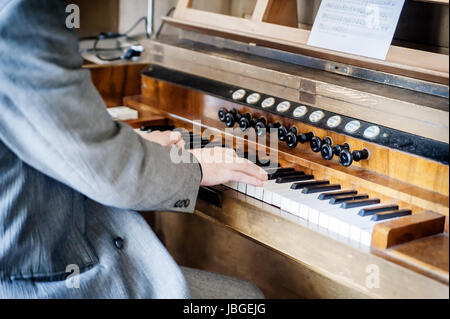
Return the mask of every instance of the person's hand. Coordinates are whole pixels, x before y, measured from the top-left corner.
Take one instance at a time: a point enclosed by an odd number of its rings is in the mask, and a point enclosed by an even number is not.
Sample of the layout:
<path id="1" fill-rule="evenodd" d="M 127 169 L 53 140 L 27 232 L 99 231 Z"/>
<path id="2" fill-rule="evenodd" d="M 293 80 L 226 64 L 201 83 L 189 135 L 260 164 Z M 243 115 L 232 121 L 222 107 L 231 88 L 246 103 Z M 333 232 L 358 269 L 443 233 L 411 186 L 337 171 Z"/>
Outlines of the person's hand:
<path id="1" fill-rule="evenodd" d="M 207 148 L 190 150 L 197 159 L 202 167 L 203 174 L 203 178 L 201 182 L 201 186 L 213 186 L 223 184 L 230 182 L 239 182 L 259 187 L 263 186 L 263 184 L 268 178 L 267 173 L 261 168 L 246 159 L 238 157 L 234 150 L 227 148 Z"/>
<path id="2" fill-rule="evenodd" d="M 166 131 L 160 132 L 162 131 L 154 131 L 150 133 L 144 132 L 139 132 L 140 136 L 149 141 L 157 143 L 163 146 L 165 146 L 176 145 L 178 148 L 183 149 L 185 145 L 185 143 L 180 132 Z"/>

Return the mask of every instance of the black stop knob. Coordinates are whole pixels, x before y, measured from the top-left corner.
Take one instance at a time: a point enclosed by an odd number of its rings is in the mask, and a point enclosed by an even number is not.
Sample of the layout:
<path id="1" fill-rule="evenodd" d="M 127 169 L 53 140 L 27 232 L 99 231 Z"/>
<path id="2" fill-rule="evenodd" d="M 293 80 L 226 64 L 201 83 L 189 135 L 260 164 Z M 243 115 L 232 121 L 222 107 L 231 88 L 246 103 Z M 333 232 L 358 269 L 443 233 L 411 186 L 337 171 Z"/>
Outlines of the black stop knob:
<path id="1" fill-rule="evenodd" d="M 332 143 L 331 138 L 327 137 L 323 139 L 323 140 L 316 136 L 315 136 L 311 139 L 310 144 L 310 146 L 312 151 L 317 153 L 321 151 L 322 147 L 324 144 L 328 144 L 331 145 Z"/>
<path id="2" fill-rule="evenodd" d="M 306 133 L 303 133 L 298 136 L 298 142 L 302 143 L 302 144 L 312 141 L 310 140 L 314 137 L 314 133 L 310 132 Z"/>
<path id="3" fill-rule="evenodd" d="M 218 117 L 221 122 L 225 122 L 226 120 L 226 115 L 228 112 L 228 110 L 224 108 L 220 108 L 222 109 L 219 109 L 218 113 Z"/>
<path id="4" fill-rule="evenodd" d="M 345 149 L 349 150 L 350 148 L 349 144 L 345 143 L 341 145 L 337 145 L 333 146 L 333 154 L 337 156 L 339 156 L 343 149 Z"/>
<path id="5" fill-rule="evenodd" d="M 285 141 L 286 137 L 289 132 L 285 126 L 281 125 L 278 129 L 278 137 L 280 141 Z"/>
<path id="6" fill-rule="evenodd" d="M 270 134 L 272 134 L 273 131 L 271 130 L 276 129 L 277 134 L 278 134 L 278 130 L 281 126 L 282 125 L 278 122 L 274 123 L 270 123 L 267 125 L 267 129 Z"/>
<path id="7" fill-rule="evenodd" d="M 324 143 L 321 148 L 321 152 L 322 158 L 324 158 L 326 160 L 330 160 L 332 159 L 334 155 L 333 148 L 331 145 Z"/>
<path id="8" fill-rule="evenodd" d="M 265 135 L 267 130 L 266 129 L 266 120 L 265 118 L 261 118 L 256 122 L 255 129 L 257 136 L 261 136 Z"/>
<path id="9" fill-rule="evenodd" d="M 286 142 L 289 148 L 294 148 L 296 147 L 298 143 L 298 139 L 296 134 L 293 132 L 289 132 L 286 136 Z"/>
<path id="10" fill-rule="evenodd" d="M 367 149 L 365 149 L 358 151 L 354 151 L 352 154 L 353 160 L 357 162 L 368 159 L 369 155 L 369 153 Z"/>
<path id="11" fill-rule="evenodd" d="M 251 114 L 247 113 L 243 115 L 242 115 L 239 121 L 239 125 L 241 130 L 244 132 L 248 130 L 252 125 L 251 126 L 250 115 Z"/>
<path id="12" fill-rule="evenodd" d="M 274 123 L 269 123 L 268 126 L 269 129 L 277 129 L 281 127 L 282 125 L 278 122 Z"/>
<path id="13" fill-rule="evenodd" d="M 353 162 L 353 157 L 349 150 L 347 149 L 343 149 L 340 153 L 339 158 L 339 162 L 340 162 L 342 166 L 347 167 L 351 166 Z"/>
<path id="14" fill-rule="evenodd" d="M 227 113 L 225 118 L 225 122 L 226 126 L 230 128 L 234 127 L 235 124 L 238 120 L 238 115 L 235 109 L 233 109 L 233 110 Z"/>

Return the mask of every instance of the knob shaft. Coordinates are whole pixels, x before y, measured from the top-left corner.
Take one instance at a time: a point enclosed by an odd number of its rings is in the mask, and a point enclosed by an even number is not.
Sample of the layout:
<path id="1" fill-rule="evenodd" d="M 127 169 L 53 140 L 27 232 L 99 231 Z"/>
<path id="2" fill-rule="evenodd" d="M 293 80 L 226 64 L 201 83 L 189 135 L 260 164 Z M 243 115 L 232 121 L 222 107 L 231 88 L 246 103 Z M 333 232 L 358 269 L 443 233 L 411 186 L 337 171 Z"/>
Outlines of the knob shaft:
<path id="1" fill-rule="evenodd" d="M 321 152 L 322 157 L 326 160 L 332 160 L 332 159 L 334 156 L 335 155 L 339 156 L 342 150 L 345 149 L 350 149 L 349 145 L 346 143 L 345 143 L 341 145 L 337 145 L 331 146 L 331 144 L 326 143 L 322 145 Z"/>
<path id="2" fill-rule="evenodd" d="M 341 145 L 337 145 L 333 146 L 333 151 L 334 155 L 339 156 L 342 150 L 344 149 L 348 149 L 348 150 L 350 149 L 350 145 L 347 143 L 345 143 Z"/>
<path id="3" fill-rule="evenodd" d="M 298 136 L 298 141 L 303 144 L 312 141 L 310 140 L 314 137 L 314 133 L 310 132 L 306 133 L 303 133 Z"/>
<path id="4" fill-rule="evenodd" d="M 362 161 L 360 160 L 365 160 L 369 158 L 369 151 L 366 149 L 365 149 L 358 151 L 354 151 L 352 154 L 353 160 L 357 162 Z"/>
<path id="5" fill-rule="evenodd" d="M 323 140 L 316 136 L 315 136 L 311 139 L 310 144 L 310 146 L 312 151 L 317 153 L 321 151 L 322 147 L 324 144 L 328 144 L 331 145 L 332 143 L 332 142 L 331 138 L 327 137 L 323 139 Z"/>
<path id="6" fill-rule="evenodd" d="M 277 122 L 276 123 L 272 123 L 268 124 L 268 128 L 271 129 L 277 129 L 281 127 L 282 126 L 281 123 Z"/>

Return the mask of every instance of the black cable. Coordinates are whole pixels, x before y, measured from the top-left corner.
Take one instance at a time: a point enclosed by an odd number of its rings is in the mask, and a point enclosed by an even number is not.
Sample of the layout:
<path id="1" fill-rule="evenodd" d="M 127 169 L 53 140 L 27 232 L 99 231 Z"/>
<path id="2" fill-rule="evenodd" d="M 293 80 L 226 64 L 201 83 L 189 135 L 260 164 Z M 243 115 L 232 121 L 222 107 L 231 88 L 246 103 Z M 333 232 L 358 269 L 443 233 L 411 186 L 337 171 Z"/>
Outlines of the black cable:
<path id="1" fill-rule="evenodd" d="M 158 39 L 163 28 L 165 24 L 165 20 L 164 22 L 163 20 L 155 35 L 155 39 Z M 167 17 L 171 15 L 172 13 L 176 8 L 177 7 L 173 7 L 169 9 L 165 16 Z"/>
<path id="2" fill-rule="evenodd" d="M 105 58 L 101 56 L 99 51 L 109 51 L 122 50 L 124 49 L 120 47 L 104 49 L 98 49 L 97 46 L 100 40 L 109 39 L 119 38 L 123 36 L 124 36 L 127 41 L 131 40 L 136 42 L 137 45 L 139 45 L 139 41 L 131 37 L 123 35 L 105 36 L 101 34 L 96 39 L 93 45 L 93 51 L 96 57 L 101 60 L 104 61 L 111 62 L 121 60 L 123 59 L 123 56 L 116 57 L 114 58 Z"/>
<path id="3" fill-rule="evenodd" d="M 124 37 L 126 41 L 135 41 L 137 46 L 141 43 L 136 39 L 128 35 L 130 33 L 143 21 L 145 22 L 145 33 L 147 38 L 150 38 L 150 34 L 148 32 L 148 20 L 145 16 L 137 20 L 135 24 L 124 33 L 114 33 L 110 32 L 106 33 L 100 33 L 97 37 L 93 38 L 94 37 L 87 37 L 83 39 L 88 39 L 95 40 L 92 49 L 84 51 L 93 51 L 97 58 L 103 61 L 111 62 L 121 60 L 125 57 L 121 55 L 120 57 L 109 58 L 101 57 L 100 52 L 103 51 L 117 51 L 122 50 L 125 48 L 118 46 L 115 48 L 106 48 L 102 49 L 97 47 L 99 42 L 106 39 L 112 39 Z"/>
<path id="4" fill-rule="evenodd" d="M 138 26 L 140 22 L 145 21 L 145 33 L 147 38 L 150 38 L 150 34 L 148 32 L 148 20 L 146 16 L 143 16 L 127 31 L 122 35 L 127 35 L 131 32 Z"/>

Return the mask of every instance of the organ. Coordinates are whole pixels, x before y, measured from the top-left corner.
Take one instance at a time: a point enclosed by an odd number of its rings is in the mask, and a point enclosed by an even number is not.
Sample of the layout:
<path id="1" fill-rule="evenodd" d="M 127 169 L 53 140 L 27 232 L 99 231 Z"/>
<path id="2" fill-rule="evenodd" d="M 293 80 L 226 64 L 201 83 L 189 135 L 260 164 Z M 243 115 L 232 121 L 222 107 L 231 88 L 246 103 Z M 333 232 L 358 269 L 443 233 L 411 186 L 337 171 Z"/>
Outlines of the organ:
<path id="1" fill-rule="evenodd" d="M 146 215 L 176 260 L 183 264 L 245 278 L 259 286 L 268 297 L 343 298 L 357 297 L 386 298 L 448 298 L 449 264 L 448 230 L 449 192 L 448 40 L 442 44 L 442 36 L 433 34 L 434 42 L 426 45 L 413 34 L 416 27 L 406 23 L 421 12 L 431 20 L 420 20 L 424 29 L 437 30 L 448 35 L 448 1 L 407 1 L 392 45 L 385 61 L 310 47 L 305 43 L 309 33 L 306 23 L 298 18 L 318 2 L 262 0 L 248 1 L 222 1 L 218 8 L 205 2 L 180 0 L 173 16 L 164 18 L 166 25 L 158 38 L 146 42 L 146 66 L 142 73 L 140 94 L 125 97 L 124 104 L 139 111 L 142 119 L 131 123 L 135 128 L 182 128 L 192 132 L 183 134 L 191 147 L 206 147 L 209 140 L 214 140 L 212 146 L 236 148 L 241 156 L 251 158 L 268 172 L 270 180 L 262 188 L 235 182 L 216 187 L 202 187 L 194 216 L 167 214 Z"/>

